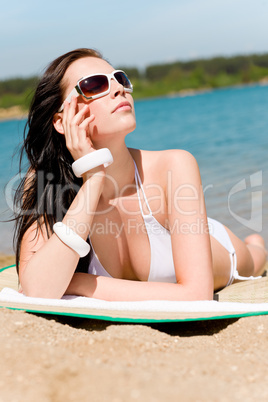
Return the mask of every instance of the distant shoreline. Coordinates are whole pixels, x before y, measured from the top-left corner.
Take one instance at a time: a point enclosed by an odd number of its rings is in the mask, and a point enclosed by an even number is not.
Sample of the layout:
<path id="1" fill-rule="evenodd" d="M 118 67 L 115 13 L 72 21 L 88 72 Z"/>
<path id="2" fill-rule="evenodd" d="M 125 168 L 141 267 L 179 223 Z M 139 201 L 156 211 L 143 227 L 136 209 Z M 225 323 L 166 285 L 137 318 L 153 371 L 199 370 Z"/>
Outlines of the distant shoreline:
<path id="1" fill-rule="evenodd" d="M 166 93 L 165 95 L 159 96 L 138 98 L 133 100 L 137 101 L 150 99 L 165 98 L 180 97 L 193 96 L 205 93 L 214 91 L 219 89 L 230 88 L 228 87 L 223 87 L 217 88 L 206 87 L 198 89 L 184 89 L 180 91 Z M 0 121 L 6 121 L 15 119 L 20 120 L 26 119 L 28 115 L 27 111 L 26 111 L 19 106 L 13 106 L 9 108 L 0 108 Z M 232 86 L 232 88 L 241 87 L 245 87 L 255 85 L 259 85 L 268 86 L 268 77 L 256 82 L 252 82 L 248 84 L 239 84 Z"/>
<path id="2" fill-rule="evenodd" d="M 27 118 L 28 113 L 19 106 L 12 106 L 12 107 L 4 109 L 5 108 L 0 108 L 0 121 L 3 121 L 15 119 L 21 120 Z"/>

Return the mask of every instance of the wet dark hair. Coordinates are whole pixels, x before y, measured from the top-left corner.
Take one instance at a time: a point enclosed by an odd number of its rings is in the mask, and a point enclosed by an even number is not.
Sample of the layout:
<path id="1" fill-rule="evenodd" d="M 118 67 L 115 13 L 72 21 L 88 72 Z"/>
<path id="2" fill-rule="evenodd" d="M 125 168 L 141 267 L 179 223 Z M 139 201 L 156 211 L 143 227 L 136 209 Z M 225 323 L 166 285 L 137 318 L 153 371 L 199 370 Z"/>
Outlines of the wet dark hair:
<path id="1" fill-rule="evenodd" d="M 24 131 L 24 140 L 20 152 L 20 160 L 19 171 L 22 172 L 22 163 L 25 153 L 29 162 L 28 173 L 22 179 L 16 191 L 14 199 L 15 218 L 14 246 L 16 251 L 16 265 L 18 270 L 22 238 L 27 230 L 33 223 L 37 223 L 36 236 L 44 223 L 48 237 L 52 231 L 53 223 L 62 220 L 82 183 L 82 179 L 77 179 L 72 172 L 71 166 L 73 159 L 65 144 L 65 137 L 56 131 L 53 124 L 53 118 L 59 109 L 63 101 L 64 88 L 63 79 L 65 73 L 69 66 L 76 60 L 87 57 L 103 58 L 97 50 L 81 48 L 69 52 L 55 59 L 48 67 L 39 82 L 32 100 L 26 125 Z M 89 256 L 79 259 L 78 270 L 85 271 L 88 264 Z"/>

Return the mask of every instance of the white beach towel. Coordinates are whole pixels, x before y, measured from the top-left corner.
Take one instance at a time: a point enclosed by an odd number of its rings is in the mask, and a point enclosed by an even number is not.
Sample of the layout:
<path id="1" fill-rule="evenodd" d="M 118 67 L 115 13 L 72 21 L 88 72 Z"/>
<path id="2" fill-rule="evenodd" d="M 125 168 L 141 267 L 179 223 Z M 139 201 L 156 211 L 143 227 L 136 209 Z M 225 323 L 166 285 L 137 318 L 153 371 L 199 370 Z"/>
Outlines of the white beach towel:
<path id="1" fill-rule="evenodd" d="M 0 307 L 4 307 L 42 313 L 77 316 L 117 321 L 121 321 L 152 322 L 198 320 L 227 318 L 254 315 L 268 314 L 268 303 L 242 303 L 228 302 L 206 301 L 138 301 L 132 302 L 126 301 L 114 302 L 84 297 L 70 296 L 65 296 L 61 299 L 48 299 L 27 297 L 13 289 L 5 288 L 0 293 Z"/>

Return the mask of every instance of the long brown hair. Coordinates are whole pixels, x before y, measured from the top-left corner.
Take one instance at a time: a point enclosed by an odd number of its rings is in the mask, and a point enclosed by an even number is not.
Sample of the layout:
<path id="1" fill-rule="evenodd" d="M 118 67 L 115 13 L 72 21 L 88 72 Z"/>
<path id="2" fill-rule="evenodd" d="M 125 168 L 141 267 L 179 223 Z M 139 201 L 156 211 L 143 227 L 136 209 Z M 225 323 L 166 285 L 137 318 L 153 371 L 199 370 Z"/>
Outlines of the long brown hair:
<path id="1" fill-rule="evenodd" d="M 53 117 L 62 104 L 64 91 L 63 78 L 66 71 L 73 62 L 84 57 L 92 57 L 103 58 L 97 50 L 81 48 L 69 52 L 55 59 L 48 67 L 39 82 L 32 100 L 27 122 L 24 131 L 24 139 L 20 154 L 20 174 L 22 170 L 22 161 L 25 153 L 29 162 L 28 173 L 21 181 L 14 198 L 14 210 L 18 211 L 15 216 L 16 223 L 14 237 L 14 244 L 16 252 L 16 265 L 18 271 L 18 266 L 22 239 L 26 231 L 33 223 L 37 223 L 37 232 L 44 223 L 47 234 L 52 233 L 53 224 L 62 219 L 69 207 L 82 183 L 81 179 L 77 179 L 73 174 L 71 167 L 73 159 L 66 147 L 64 136 L 58 134 L 53 125 Z M 87 256 L 79 261 L 80 270 L 85 270 Z"/>

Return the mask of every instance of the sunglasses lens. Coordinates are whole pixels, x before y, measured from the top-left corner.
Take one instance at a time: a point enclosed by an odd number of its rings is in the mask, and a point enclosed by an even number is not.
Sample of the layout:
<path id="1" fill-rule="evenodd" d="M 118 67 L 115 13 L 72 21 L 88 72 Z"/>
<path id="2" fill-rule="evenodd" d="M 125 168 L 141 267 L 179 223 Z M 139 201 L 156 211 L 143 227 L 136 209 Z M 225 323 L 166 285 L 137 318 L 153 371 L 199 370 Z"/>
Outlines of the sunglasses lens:
<path id="1" fill-rule="evenodd" d="M 122 72 L 116 72 L 114 75 L 117 81 L 126 89 L 132 89 L 132 86 L 130 81 L 126 74 Z"/>
<path id="2" fill-rule="evenodd" d="M 95 75 L 97 76 L 90 77 L 85 79 L 81 81 L 79 85 L 82 92 L 85 96 L 85 97 L 89 98 L 95 95 L 99 94 L 108 90 L 109 85 L 107 77 L 103 75 Z"/>

